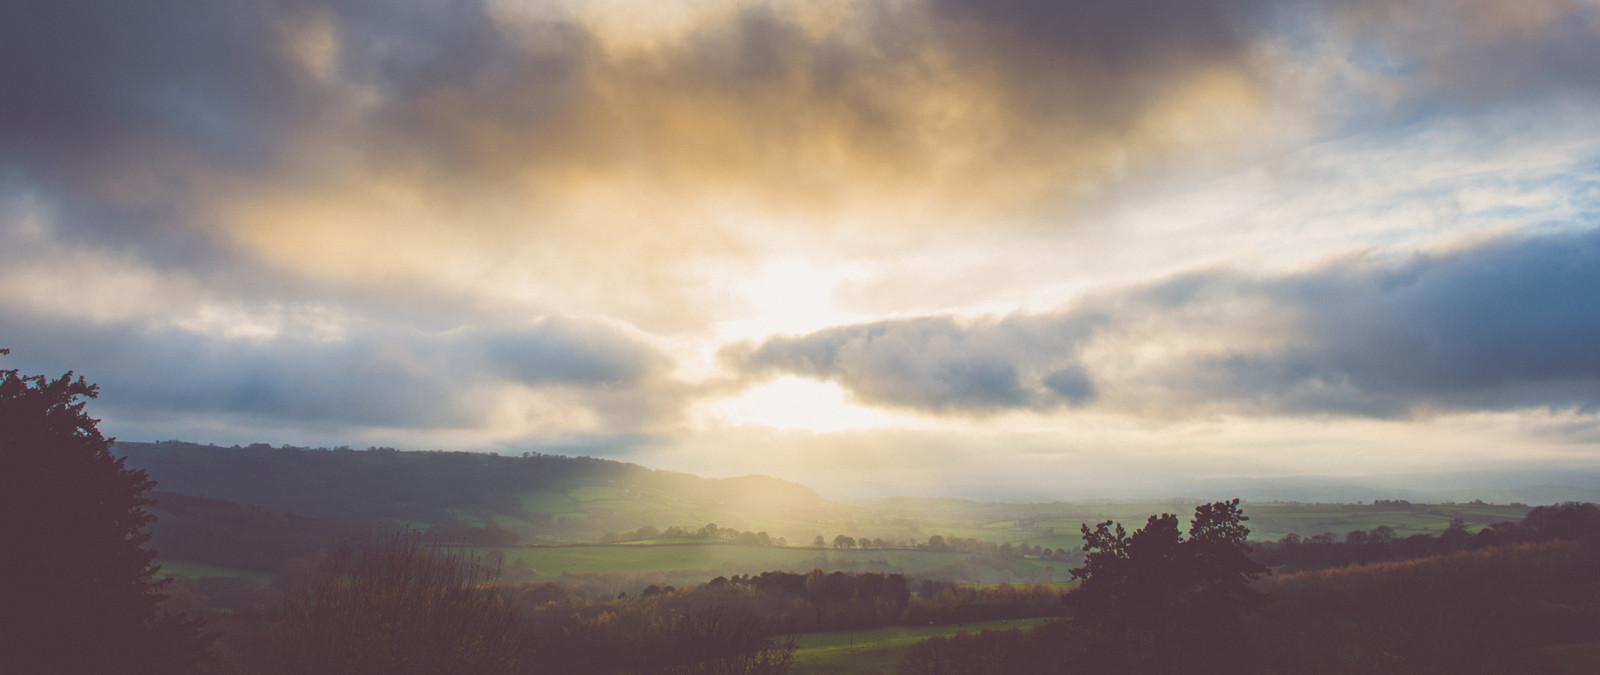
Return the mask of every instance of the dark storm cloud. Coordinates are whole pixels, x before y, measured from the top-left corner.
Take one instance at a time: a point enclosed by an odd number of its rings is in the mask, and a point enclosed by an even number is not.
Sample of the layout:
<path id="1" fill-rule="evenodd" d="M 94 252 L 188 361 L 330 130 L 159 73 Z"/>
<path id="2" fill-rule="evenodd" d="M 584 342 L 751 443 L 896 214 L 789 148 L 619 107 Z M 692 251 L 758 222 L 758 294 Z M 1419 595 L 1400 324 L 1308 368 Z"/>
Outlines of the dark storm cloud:
<path id="1" fill-rule="evenodd" d="M 1455 251 L 1417 256 L 1401 262 L 1351 259 L 1296 275 L 1260 278 L 1220 271 L 1181 276 L 1149 286 L 1095 296 L 1055 314 L 961 323 L 945 318 L 911 319 L 837 328 L 729 351 L 729 357 L 753 372 L 787 372 L 838 382 L 867 402 L 935 411 L 981 412 L 1090 403 L 1105 409 L 1166 416 L 1227 412 L 1258 415 L 1337 415 L 1401 417 L 1440 411 L 1502 410 L 1535 407 L 1598 409 L 1600 405 L 1600 229 L 1580 232 L 1504 238 Z"/>
<path id="2" fill-rule="evenodd" d="M 505 384 L 579 392 L 579 405 L 586 403 L 604 418 L 613 414 L 605 400 L 584 401 L 580 393 L 589 387 L 639 396 L 659 374 L 665 359 L 647 346 L 603 326 L 549 319 L 528 326 L 422 331 L 400 325 L 367 326 L 340 339 L 324 340 L 284 335 L 268 338 L 221 338 L 133 322 L 91 325 L 44 317 L 21 317 L 2 337 L 13 351 L 6 366 L 27 373 L 57 375 L 68 367 L 101 386 L 101 405 L 119 416 L 227 415 L 293 424 L 411 428 L 473 428 L 482 424 L 493 401 L 493 387 Z M 623 411 L 637 418 L 640 411 Z"/>

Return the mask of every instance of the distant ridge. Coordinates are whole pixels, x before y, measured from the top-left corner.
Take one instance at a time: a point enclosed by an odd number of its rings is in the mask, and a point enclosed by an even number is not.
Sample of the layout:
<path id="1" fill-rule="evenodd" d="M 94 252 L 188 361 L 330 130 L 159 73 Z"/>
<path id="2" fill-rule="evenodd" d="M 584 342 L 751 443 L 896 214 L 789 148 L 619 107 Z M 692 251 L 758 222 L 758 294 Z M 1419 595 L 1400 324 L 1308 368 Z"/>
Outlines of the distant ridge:
<path id="1" fill-rule="evenodd" d="M 1532 505 L 1545 505 L 1571 501 L 1600 502 L 1600 474 L 1579 472 L 1558 473 L 1550 472 L 1438 472 L 1428 473 L 1342 477 L 1310 476 L 1211 479 L 1199 481 L 1188 491 L 1199 497 L 1214 494 L 1232 494 L 1251 501 L 1287 501 L 1341 503 L 1369 502 L 1376 499 L 1403 499 L 1424 503 L 1463 502 L 1479 499 L 1492 503 L 1520 503 Z"/>
<path id="2" fill-rule="evenodd" d="M 766 476 L 713 479 L 603 459 L 549 455 L 506 456 L 464 452 L 283 448 L 266 446 L 220 447 L 165 440 L 157 443 L 118 442 L 112 452 L 126 456 L 128 467 L 145 470 L 163 492 L 220 500 L 282 513 L 350 521 L 391 523 L 427 528 L 496 528 L 530 542 L 596 541 L 606 533 L 631 531 L 646 526 L 697 526 L 712 523 L 744 530 L 782 520 L 813 521 L 835 507 L 808 487 Z"/>

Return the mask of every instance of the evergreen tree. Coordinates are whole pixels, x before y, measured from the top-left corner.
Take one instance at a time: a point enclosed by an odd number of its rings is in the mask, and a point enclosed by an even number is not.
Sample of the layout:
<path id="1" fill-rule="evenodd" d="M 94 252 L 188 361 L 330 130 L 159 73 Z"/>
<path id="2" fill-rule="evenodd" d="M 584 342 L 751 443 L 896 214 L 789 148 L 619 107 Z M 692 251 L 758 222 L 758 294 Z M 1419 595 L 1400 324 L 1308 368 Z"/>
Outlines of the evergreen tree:
<path id="1" fill-rule="evenodd" d="M 111 442 L 98 432 L 97 421 L 84 414 L 84 400 L 96 397 L 97 387 L 69 373 L 54 381 L 43 376 L 21 376 L 14 370 L 0 370 L 0 513 L 5 514 L 0 536 L 6 543 L 0 561 L 0 673 L 182 673 L 192 671 L 211 640 L 198 629 L 198 620 L 159 614 L 162 582 L 155 579 L 154 552 L 146 548 L 150 481 L 142 471 L 128 469 L 110 453 Z"/>

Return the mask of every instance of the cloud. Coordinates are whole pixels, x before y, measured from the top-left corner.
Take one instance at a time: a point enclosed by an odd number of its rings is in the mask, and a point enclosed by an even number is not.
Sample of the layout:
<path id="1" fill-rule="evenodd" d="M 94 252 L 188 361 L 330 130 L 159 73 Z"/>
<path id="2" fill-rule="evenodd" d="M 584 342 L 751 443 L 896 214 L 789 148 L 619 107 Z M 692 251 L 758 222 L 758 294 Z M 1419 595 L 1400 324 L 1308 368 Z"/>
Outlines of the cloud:
<path id="1" fill-rule="evenodd" d="M 1400 91 L 1397 97 L 1404 107 L 1413 110 L 1419 105 L 1469 107 L 1575 96 L 1589 99 L 1600 93 L 1600 77 L 1590 65 L 1600 44 L 1600 7 L 1583 0 L 1540 0 L 1512 5 L 1486 0 L 1431 4 L 1368 0 L 1344 5 L 1336 18 L 1353 43 L 1355 56 L 1392 80 Z"/>
<path id="2" fill-rule="evenodd" d="M 587 3 L 222 2 L 155 0 L 130 6 L 65 0 L 0 8 L 0 318 L 18 355 L 98 373 L 114 410 L 401 428 L 650 429 L 671 421 L 688 391 L 657 344 L 697 351 L 745 301 L 737 280 L 775 253 L 864 265 L 904 284 L 872 311 L 941 310 L 957 304 L 1010 304 L 1018 286 L 1079 289 L 1114 266 L 1120 283 L 1209 261 L 1246 258 L 1291 248 L 1313 258 L 1356 240 L 1395 239 L 1396 227 L 1341 208 L 1352 192 L 1323 190 L 1328 146 L 1287 145 L 1433 115 L 1457 120 L 1485 107 L 1523 106 L 1540 112 L 1444 138 L 1528 138 L 1506 128 L 1576 127 L 1539 107 L 1554 101 L 1582 110 L 1595 89 L 1593 4 L 1465 2 L 1436 7 L 1386 0 L 1337 5 L 1239 0 L 1108 2 L 1007 0 L 651 3 L 674 28 L 642 36 Z M 1164 417 L 1211 413 L 1409 415 L 1430 410 L 1591 404 L 1592 375 L 1505 350 L 1514 339 L 1569 350 L 1546 336 L 1499 332 L 1444 314 L 1452 289 L 1503 287 L 1451 262 L 1534 247 L 1543 239 L 1517 240 L 1405 262 L 1348 261 L 1302 274 L 1259 278 L 1222 270 L 1094 296 L 1059 312 L 974 320 L 936 317 L 848 326 L 744 348 L 744 368 L 838 380 L 864 401 L 946 413 L 1095 408 Z M 1197 204 L 1184 202 L 1126 228 L 1113 215 L 1182 180 L 1181 165 L 1266 150 L 1255 201 L 1211 204 L 1228 186 L 1202 188 L 1210 220 L 1187 222 Z M 1421 204 L 1429 175 L 1454 185 L 1484 186 L 1438 166 L 1388 161 L 1371 138 L 1341 162 L 1340 182 L 1421 188 L 1363 193 L 1383 212 Z M 1571 143 L 1529 158 L 1544 176 L 1569 174 Z M 1582 301 L 1539 276 L 1527 288 L 1569 302 L 1563 321 L 1582 315 Z M 1284 215 L 1278 180 L 1325 200 Z M 1581 205 L 1579 185 L 1543 187 L 1544 201 Z M 1539 186 L 1507 184 L 1480 201 L 1531 195 Z M 1308 243 L 1301 233 L 1334 221 L 1343 236 Z M 1238 209 L 1266 213 L 1246 228 L 1224 228 Z M 1519 149 L 1485 143 L 1482 155 L 1499 162 Z M 1409 219 L 1407 237 L 1436 226 L 1432 216 Z M 1383 280 L 1407 270 L 1438 287 Z M 1434 199 L 1448 221 L 1456 192 Z M 1320 208 L 1328 219 L 1291 218 Z"/>
<path id="3" fill-rule="evenodd" d="M 838 382 L 865 402 L 942 413 L 984 413 L 1078 405 L 1163 419 L 1199 415 L 1408 417 L 1446 411 L 1491 411 L 1539 407 L 1593 410 L 1600 406 L 1600 357 L 1592 347 L 1600 337 L 1600 303 L 1590 290 L 1600 286 L 1600 229 L 1508 237 L 1404 259 L 1353 256 L 1295 274 L 1261 277 L 1220 270 L 1185 274 L 1155 283 L 1096 294 L 1054 313 L 963 321 L 941 317 L 895 320 L 839 328 L 731 348 L 724 355 L 751 374 L 785 372 Z"/>
<path id="4" fill-rule="evenodd" d="M 757 347 L 745 346 L 726 349 L 725 356 L 748 369 L 765 372 L 787 372 L 822 379 L 835 380 L 866 401 L 937 411 L 990 411 L 1017 408 L 1051 407 L 1066 402 L 1086 402 L 1094 397 L 1094 387 L 1074 358 L 1078 343 L 1087 338 L 1095 322 L 1089 317 L 1013 317 L 998 321 L 959 322 L 953 318 L 933 317 L 834 328 L 801 337 L 772 339 Z"/>
<path id="5" fill-rule="evenodd" d="M 1030 208 L 1162 153 L 1171 109 L 1250 109 L 1260 65 L 1250 57 L 1252 28 L 1228 2 L 1168 6 L 1159 11 L 1104 10 L 1096 4 L 867 2 L 804 11 L 787 3 L 749 2 L 728 13 L 705 12 L 680 31 L 644 46 L 623 44 L 582 14 L 545 11 L 522 17 L 498 4 L 470 2 L 443 5 L 157 2 L 132 10 L 70 0 L 8 10 L 0 36 L 0 84 L 10 99 L 0 113 L 0 194 L 42 204 L 54 237 L 82 246 L 118 250 L 161 270 L 181 270 L 205 279 L 235 279 L 243 269 L 343 285 L 409 284 L 447 293 L 478 293 L 488 302 L 614 315 L 664 331 L 707 326 L 709 280 L 694 261 L 750 260 L 772 245 L 826 250 L 893 245 L 924 230 L 963 226 L 977 214 Z M 241 293 L 266 281 L 238 282 Z"/>
<path id="6" fill-rule="evenodd" d="M 489 436 L 528 434 L 534 428 L 557 434 L 603 428 L 615 432 L 646 428 L 672 416 L 677 398 L 663 371 L 668 364 L 663 354 L 627 334 L 599 323 L 549 318 L 520 325 L 470 326 L 440 331 L 393 323 L 354 323 L 320 335 L 299 325 L 238 335 L 209 335 L 197 330 L 140 321 L 89 322 L 35 314 L 4 336 L 13 352 L 11 367 L 57 375 L 62 363 L 101 386 L 102 398 L 95 406 L 117 421 L 204 417 L 232 419 L 260 427 L 271 424 L 344 429 L 354 435 L 362 429 L 471 429 Z"/>
<path id="7" fill-rule="evenodd" d="M 1458 31 L 1425 32 L 1430 17 L 1406 3 L 1366 2 L 1339 9 L 1252 0 L 1129 3 L 937 0 L 836 3 L 735 2 L 713 11 L 682 4 L 676 28 L 647 40 L 622 39 L 618 25 L 576 8 L 465 1 L 451 4 L 154 2 L 132 9 L 65 0 L 6 9 L 0 35 L 0 200 L 33 200 L 48 212 L 52 236 L 78 246 L 118 251 L 164 272 L 175 270 L 246 294 L 296 278 L 314 286 L 406 287 L 492 306 L 614 316 L 655 331 L 706 330 L 721 308 L 710 264 L 745 264 L 771 250 L 870 255 L 917 246 L 941 231 L 977 236 L 1079 226 L 1070 208 L 1190 156 L 1233 153 L 1303 111 L 1278 111 L 1294 62 L 1328 57 L 1283 36 L 1304 33 L 1335 44 L 1333 62 L 1363 62 L 1381 91 L 1451 92 L 1480 86 L 1479 98 L 1522 100 L 1592 88 L 1593 8 L 1551 0 L 1511 14 L 1500 3 L 1475 2 L 1439 11 Z M 1313 98 L 1299 105 L 1322 111 L 1348 103 Z"/>

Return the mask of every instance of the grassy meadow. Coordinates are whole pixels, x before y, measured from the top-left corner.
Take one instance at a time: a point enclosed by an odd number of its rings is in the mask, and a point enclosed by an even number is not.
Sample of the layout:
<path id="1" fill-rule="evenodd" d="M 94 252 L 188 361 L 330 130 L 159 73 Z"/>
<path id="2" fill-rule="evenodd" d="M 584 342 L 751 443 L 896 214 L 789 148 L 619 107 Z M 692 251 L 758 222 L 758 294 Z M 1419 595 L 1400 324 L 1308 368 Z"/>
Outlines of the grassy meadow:
<path id="1" fill-rule="evenodd" d="M 790 635 L 798 642 L 792 675 L 839 675 L 863 673 L 891 672 L 914 644 L 931 637 L 953 635 L 959 632 L 977 633 L 984 630 L 1029 629 L 1050 619 L 1024 619 L 1018 620 L 939 625 L 935 626 L 890 627 L 867 630 Z"/>

